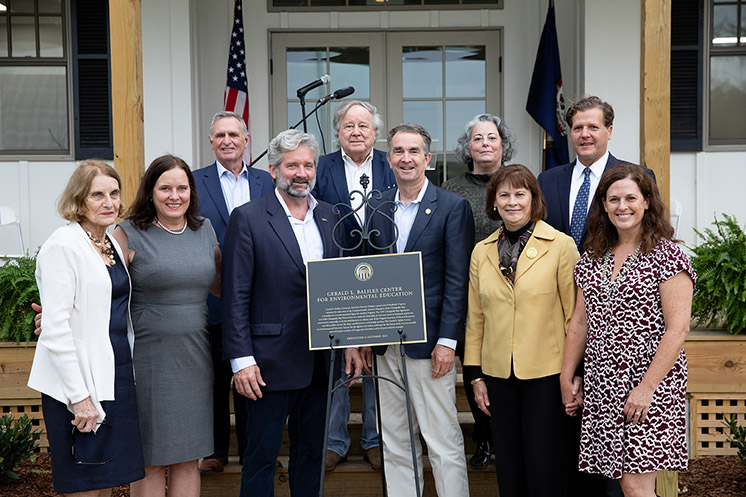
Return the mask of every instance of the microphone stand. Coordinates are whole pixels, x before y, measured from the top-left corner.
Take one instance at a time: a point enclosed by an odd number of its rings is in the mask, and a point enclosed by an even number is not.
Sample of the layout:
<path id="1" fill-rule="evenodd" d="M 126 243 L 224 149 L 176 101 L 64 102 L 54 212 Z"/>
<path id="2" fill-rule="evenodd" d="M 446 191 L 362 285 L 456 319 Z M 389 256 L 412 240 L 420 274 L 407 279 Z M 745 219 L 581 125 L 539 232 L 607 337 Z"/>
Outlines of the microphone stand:
<path id="1" fill-rule="evenodd" d="M 304 126 L 304 132 L 306 132 L 306 123 L 307 119 L 316 113 L 322 106 L 326 104 L 333 99 L 323 99 L 319 100 L 311 112 L 305 115 L 305 101 L 304 97 L 301 97 L 301 104 L 303 115 L 302 119 L 288 129 L 295 129 L 302 123 Z M 260 160 L 268 153 L 268 149 L 264 149 L 266 150 L 256 158 L 250 163 L 248 167 L 251 167 Z"/>

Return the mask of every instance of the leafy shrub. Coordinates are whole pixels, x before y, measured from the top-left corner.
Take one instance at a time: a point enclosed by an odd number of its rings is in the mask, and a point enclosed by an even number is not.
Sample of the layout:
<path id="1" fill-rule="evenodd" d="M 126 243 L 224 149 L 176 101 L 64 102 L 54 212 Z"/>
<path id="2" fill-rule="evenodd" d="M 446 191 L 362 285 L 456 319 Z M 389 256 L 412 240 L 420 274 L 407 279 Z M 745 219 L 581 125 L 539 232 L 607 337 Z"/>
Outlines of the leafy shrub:
<path id="1" fill-rule="evenodd" d="M 31 308 L 31 302 L 40 302 L 39 293 L 35 277 L 36 257 L 27 256 L 12 260 L 0 267 L 0 341 L 12 341 L 19 343 L 23 340 L 27 345 L 30 340 L 37 340 L 33 332 L 34 328 L 33 322 L 35 313 Z"/>
<path id="2" fill-rule="evenodd" d="M 0 419 L 0 477 L 12 478 L 15 479 L 19 476 L 13 471 L 23 460 L 35 460 L 34 450 L 37 446 L 36 442 L 39 440 L 41 431 L 37 430 L 32 431 L 32 425 L 30 420 L 25 413 L 21 418 L 14 422 L 12 416 L 4 415 Z"/>
<path id="3" fill-rule="evenodd" d="M 714 229 L 706 228 L 703 234 L 695 229 L 696 233 L 703 239 L 702 243 L 692 249 L 693 255 L 691 261 L 697 276 L 692 305 L 692 316 L 697 324 L 704 324 L 708 326 L 717 326 L 722 323 L 731 334 L 737 334 L 746 328 L 746 236 L 734 217 L 723 214 L 724 220 L 719 220 L 716 215 L 713 225 Z"/>
<path id="4" fill-rule="evenodd" d="M 737 423 L 737 414 L 732 413 L 729 420 L 723 420 L 724 424 L 730 429 L 730 433 L 728 437 L 729 442 L 738 449 L 738 454 L 739 459 L 744 466 L 746 466 L 746 426 L 740 427 Z"/>

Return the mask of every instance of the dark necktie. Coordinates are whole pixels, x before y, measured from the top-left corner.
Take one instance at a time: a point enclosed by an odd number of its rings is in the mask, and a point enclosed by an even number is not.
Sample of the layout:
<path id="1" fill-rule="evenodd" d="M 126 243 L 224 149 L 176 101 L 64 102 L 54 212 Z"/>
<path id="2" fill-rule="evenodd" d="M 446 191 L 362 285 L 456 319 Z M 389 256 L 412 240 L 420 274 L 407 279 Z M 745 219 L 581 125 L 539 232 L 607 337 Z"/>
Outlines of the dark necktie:
<path id="1" fill-rule="evenodd" d="M 590 188 L 590 170 L 587 166 L 583 171 L 584 179 L 577 196 L 573 210 L 570 228 L 570 234 L 578 247 L 579 245 L 584 231 L 587 214 Z"/>

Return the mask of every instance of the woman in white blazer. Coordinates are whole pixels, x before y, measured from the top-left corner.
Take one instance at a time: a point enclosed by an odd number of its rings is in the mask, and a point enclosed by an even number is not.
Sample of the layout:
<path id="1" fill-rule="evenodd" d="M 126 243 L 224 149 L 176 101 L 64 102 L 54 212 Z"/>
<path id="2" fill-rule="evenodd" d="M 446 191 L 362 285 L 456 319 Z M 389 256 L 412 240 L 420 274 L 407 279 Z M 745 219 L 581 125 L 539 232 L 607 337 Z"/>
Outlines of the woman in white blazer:
<path id="1" fill-rule="evenodd" d="M 38 255 L 36 275 L 43 307 L 42 328 L 29 379 L 28 385 L 42 393 L 42 405 L 50 446 L 55 491 L 72 495 L 109 496 L 112 488 L 145 477 L 135 396 L 132 350 L 134 336 L 129 317 L 130 281 L 120 246 L 105 232 L 121 213 L 120 178 L 112 167 L 100 161 L 86 160 L 74 171 L 58 202 L 58 211 L 69 223 L 55 231 L 43 245 Z"/>

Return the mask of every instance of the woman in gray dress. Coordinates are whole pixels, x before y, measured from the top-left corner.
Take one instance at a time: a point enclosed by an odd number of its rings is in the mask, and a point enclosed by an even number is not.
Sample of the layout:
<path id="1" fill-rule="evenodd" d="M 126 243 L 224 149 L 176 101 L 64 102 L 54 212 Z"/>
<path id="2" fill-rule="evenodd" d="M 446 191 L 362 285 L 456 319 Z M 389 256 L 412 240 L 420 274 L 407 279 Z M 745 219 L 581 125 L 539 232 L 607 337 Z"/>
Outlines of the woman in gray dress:
<path id="1" fill-rule="evenodd" d="M 215 234 L 209 221 L 198 216 L 199 209 L 193 176 L 186 163 L 178 157 L 166 155 L 154 160 L 144 174 L 135 200 L 128 213 L 128 219 L 115 228 L 114 237 L 122 247 L 132 280 L 131 316 L 135 333 L 134 364 L 146 478 L 130 485 L 133 497 L 165 496 L 167 467 L 169 495 L 198 496 L 200 492 L 200 475 L 197 460 L 213 452 L 212 418 L 212 364 L 208 337 L 206 299 L 208 291 L 218 294 L 220 254 Z"/>

